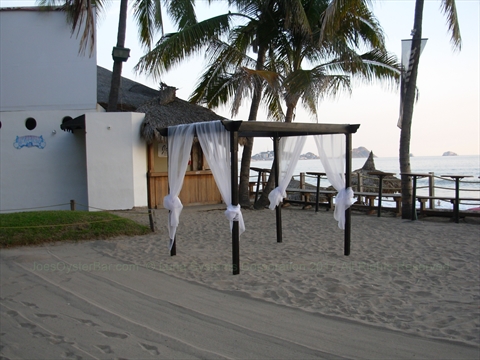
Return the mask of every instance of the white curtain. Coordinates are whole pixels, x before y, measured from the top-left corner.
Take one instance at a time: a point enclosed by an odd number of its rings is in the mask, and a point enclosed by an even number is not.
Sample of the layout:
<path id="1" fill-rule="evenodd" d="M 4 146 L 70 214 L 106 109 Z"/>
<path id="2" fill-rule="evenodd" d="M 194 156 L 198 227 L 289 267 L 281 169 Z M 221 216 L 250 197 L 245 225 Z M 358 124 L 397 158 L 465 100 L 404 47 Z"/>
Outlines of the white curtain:
<path id="1" fill-rule="evenodd" d="M 168 128 L 168 172 L 169 194 L 164 199 L 164 207 L 169 210 L 168 229 L 170 238 L 169 249 L 170 251 L 175 240 L 176 229 L 178 228 L 180 214 L 183 208 L 183 206 L 178 196 L 182 188 L 183 183 L 194 138 L 195 128 L 192 123 L 187 125 L 180 125 Z"/>
<path id="2" fill-rule="evenodd" d="M 319 155 L 329 181 L 338 192 L 335 201 L 334 219 L 338 221 L 338 227 L 341 229 L 345 229 L 345 210 L 349 208 L 354 202 L 353 198 L 354 194 L 352 188 L 346 188 L 345 177 L 345 169 L 344 165 L 345 161 L 345 135 L 341 134 L 337 134 L 333 135 L 315 135 L 314 138 L 318 149 Z"/>
<path id="3" fill-rule="evenodd" d="M 279 185 L 271 191 L 268 197 L 270 201 L 269 209 L 274 210 L 286 196 L 286 189 L 289 184 L 303 148 L 306 140 L 306 136 L 300 136 L 296 137 L 284 137 L 280 139 L 279 144 L 278 158 L 279 166 Z"/>
<path id="4" fill-rule="evenodd" d="M 221 121 L 212 121 L 208 122 L 195 123 L 198 138 L 204 154 L 210 167 L 222 197 L 227 207 L 225 214 L 229 221 L 232 230 L 234 220 L 239 222 L 239 233 L 241 234 L 245 231 L 245 227 L 240 205 L 233 206 L 231 194 L 231 166 L 238 166 L 238 164 L 231 164 L 230 157 L 230 133 L 224 127 Z"/>

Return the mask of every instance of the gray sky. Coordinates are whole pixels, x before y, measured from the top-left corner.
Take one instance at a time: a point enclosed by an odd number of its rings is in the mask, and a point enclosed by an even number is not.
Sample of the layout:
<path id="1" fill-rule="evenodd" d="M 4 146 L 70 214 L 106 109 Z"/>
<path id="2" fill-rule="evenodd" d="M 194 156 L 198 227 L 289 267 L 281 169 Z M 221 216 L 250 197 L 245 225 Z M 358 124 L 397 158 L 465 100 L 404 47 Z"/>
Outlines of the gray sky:
<path id="1" fill-rule="evenodd" d="M 417 85 L 421 96 L 415 107 L 412 130 L 411 151 L 415 156 L 440 156 L 446 151 L 453 151 L 461 155 L 480 154 L 480 61 L 479 57 L 480 9 L 479 0 L 456 0 L 461 32 L 463 41 L 462 50 L 454 52 L 447 32 L 446 19 L 440 12 L 440 0 L 425 0 L 423 38 L 429 38 L 421 57 Z M 364 146 L 380 157 L 396 157 L 398 153 L 400 130 L 396 127 L 399 111 L 399 91 L 380 84 L 354 84 L 352 95 L 346 94 L 335 100 L 324 100 L 319 107 L 319 123 L 358 123 L 362 125 L 353 137 L 353 147 Z M 374 2 L 374 11 L 385 33 L 388 50 L 401 58 L 401 40 L 410 38 L 410 31 L 413 26 L 414 0 L 378 0 Z M 119 0 L 113 0 L 107 9 L 107 15 L 98 20 L 97 55 L 98 65 L 112 69 L 111 49 L 115 45 L 118 22 Z M 184 99 L 188 98 L 204 66 L 203 57 L 199 56 L 194 60 L 181 64 L 178 68 L 162 77 L 162 81 L 178 88 L 177 96 Z M 132 21 L 133 16 L 130 11 L 127 27 L 126 47 L 131 48 L 131 57 L 124 65 L 123 76 L 145 84 L 158 89 L 158 81 L 134 73 L 133 68 L 145 51 L 138 45 L 136 25 Z M 196 1 L 200 20 L 226 10 L 218 4 L 208 8 L 207 1 Z M 0 6 L 32 6 L 36 1 L 10 0 L 0 0 Z M 271 149 L 271 141 L 256 139 L 254 153 Z M 300 122 L 316 121 L 299 106 L 295 121 Z M 248 116 L 249 103 L 245 103 L 240 113 L 235 119 L 242 120 Z M 313 140 L 308 142 L 304 152 L 311 151 L 317 153 Z M 217 113 L 230 118 L 229 109 L 216 109 Z M 175 31 L 172 25 L 166 24 L 165 32 Z M 265 116 L 261 114 L 258 120 L 264 120 Z"/>

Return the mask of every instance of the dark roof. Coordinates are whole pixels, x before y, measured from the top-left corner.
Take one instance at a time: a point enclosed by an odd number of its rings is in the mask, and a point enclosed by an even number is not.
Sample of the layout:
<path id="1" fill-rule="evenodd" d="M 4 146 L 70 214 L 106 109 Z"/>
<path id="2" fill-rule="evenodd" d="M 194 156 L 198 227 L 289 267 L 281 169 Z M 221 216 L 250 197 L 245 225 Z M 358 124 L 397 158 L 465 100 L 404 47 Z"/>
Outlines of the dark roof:
<path id="1" fill-rule="evenodd" d="M 160 91 L 154 89 L 129 79 L 122 77 L 119 93 L 118 108 L 121 111 L 135 111 L 140 106 L 155 97 L 160 95 Z M 108 102 L 110 90 L 112 73 L 111 71 L 97 65 L 97 103 L 106 109 Z"/>
<path id="2" fill-rule="evenodd" d="M 145 118 L 141 127 L 141 136 L 149 143 L 162 138 L 157 129 L 181 124 L 226 119 L 207 108 L 194 104 L 176 97 L 176 88 L 162 83 L 159 90 L 156 90 L 131 80 L 122 77 L 118 107 L 120 111 L 132 111 L 145 113 Z M 110 88 L 111 76 L 112 72 L 101 67 L 97 67 L 97 101 L 103 108 L 107 107 Z"/>
<path id="3" fill-rule="evenodd" d="M 340 124 L 296 123 L 275 122 L 263 121 L 243 121 L 221 120 L 226 130 L 237 133 L 239 137 L 275 137 L 298 136 L 336 134 L 350 134 L 356 132 L 360 125 L 356 124 Z M 168 136 L 168 127 L 158 129 L 162 136 Z"/>

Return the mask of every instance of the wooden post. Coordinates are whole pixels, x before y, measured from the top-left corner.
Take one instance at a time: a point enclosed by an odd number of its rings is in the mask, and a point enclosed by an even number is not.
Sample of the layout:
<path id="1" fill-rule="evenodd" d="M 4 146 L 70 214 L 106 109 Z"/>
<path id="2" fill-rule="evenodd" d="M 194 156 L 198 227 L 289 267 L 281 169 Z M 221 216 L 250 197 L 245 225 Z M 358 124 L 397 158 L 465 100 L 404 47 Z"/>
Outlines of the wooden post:
<path id="1" fill-rule="evenodd" d="M 346 176 L 345 180 L 346 184 L 346 188 L 351 187 L 351 169 L 352 165 L 351 163 L 352 141 L 352 137 L 351 133 L 346 133 L 346 153 L 345 157 L 346 167 Z M 348 256 L 350 254 L 351 222 L 351 207 L 345 210 L 345 219 L 344 242 L 344 255 Z"/>
<path id="2" fill-rule="evenodd" d="M 152 208 L 156 207 L 156 203 L 155 188 L 154 182 L 151 177 L 151 173 L 154 172 L 154 145 L 152 144 L 148 144 L 147 147 L 147 200 L 148 208 Z"/>
<path id="3" fill-rule="evenodd" d="M 231 188 L 232 206 L 237 206 L 239 202 L 238 168 L 238 134 L 237 130 L 233 130 L 235 131 L 230 131 L 230 135 L 231 169 Z M 240 273 L 239 243 L 239 221 L 233 221 L 232 234 L 232 265 L 233 275 L 236 275 Z"/>
<path id="4" fill-rule="evenodd" d="M 278 135 L 275 135 L 273 140 L 274 156 L 274 162 L 273 162 L 275 174 L 275 187 L 278 187 L 279 183 L 279 171 L 278 150 L 279 140 Z M 281 243 L 282 241 L 282 229 L 281 208 L 281 204 L 280 204 L 276 206 L 276 221 L 277 239 L 277 243 Z"/>
<path id="5" fill-rule="evenodd" d="M 434 209 L 435 207 L 435 199 L 433 199 L 433 198 L 435 195 L 435 184 L 434 186 L 435 181 L 434 176 L 434 172 L 430 172 L 427 174 L 431 175 L 429 177 L 429 196 L 432 197 L 430 200 L 429 198 L 429 207 L 430 209 Z"/>
<path id="6" fill-rule="evenodd" d="M 305 182 L 306 176 L 304 172 L 300 173 L 300 181 L 299 188 L 301 189 L 305 189 Z M 306 198 L 306 194 L 304 193 L 300 193 L 301 202 L 302 201 L 306 202 L 304 201 L 308 200 Z"/>
<path id="7" fill-rule="evenodd" d="M 70 200 L 70 205 L 71 211 L 75 211 L 76 209 L 75 200 Z"/>
<path id="8" fill-rule="evenodd" d="M 150 209 L 148 209 L 149 220 L 150 228 L 152 232 L 155 232 L 154 218 L 154 214 L 153 209 L 148 208 Z"/>
<path id="9" fill-rule="evenodd" d="M 358 192 L 362 192 L 363 190 L 363 177 L 361 173 L 359 171 L 357 174 L 357 190 Z M 363 203 L 364 198 L 362 197 L 364 196 L 358 196 L 358 201 L 361 203 Z"/>

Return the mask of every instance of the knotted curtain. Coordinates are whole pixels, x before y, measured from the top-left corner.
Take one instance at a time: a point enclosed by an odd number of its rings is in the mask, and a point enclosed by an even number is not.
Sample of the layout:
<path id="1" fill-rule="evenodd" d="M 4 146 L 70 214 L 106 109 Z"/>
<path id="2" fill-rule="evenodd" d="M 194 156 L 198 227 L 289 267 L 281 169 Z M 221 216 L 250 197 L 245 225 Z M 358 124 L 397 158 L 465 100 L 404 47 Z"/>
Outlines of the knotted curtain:
<path id="1" fill-rule="evenodd" d="M 345 135 L 341 134 L 332 134 L 330 135 L 315 135 L 314 138 L 316 143 L 320 158 L 326 173 L 329 181 L 338 192 L 335 201 L 334 219 L 338 221 L 338 227 L 341 229 L 345 229 L 345 210 L 349 208 L 354 202 L 353 198 L 354 194 L 351 187 L 346 188 L 344 163 L 345 163 Z"/>

